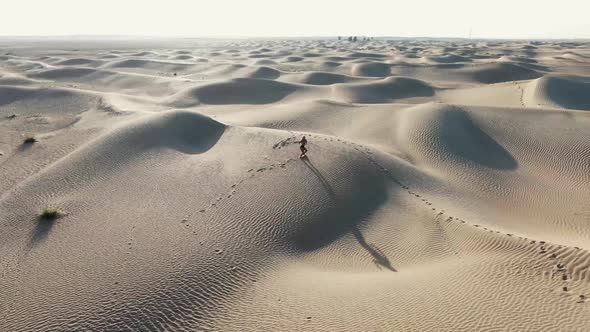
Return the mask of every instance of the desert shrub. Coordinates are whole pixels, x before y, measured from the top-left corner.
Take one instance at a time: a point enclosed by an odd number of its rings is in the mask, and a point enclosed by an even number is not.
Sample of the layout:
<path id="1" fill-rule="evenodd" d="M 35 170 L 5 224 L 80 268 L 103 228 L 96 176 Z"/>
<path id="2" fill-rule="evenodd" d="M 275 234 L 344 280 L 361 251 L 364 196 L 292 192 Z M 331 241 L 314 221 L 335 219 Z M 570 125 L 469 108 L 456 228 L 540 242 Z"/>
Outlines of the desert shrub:
<path id="1" fill-rule="evenodd" d="M 53 220 L 58 219 L 61 215 L 62 217 L 63 213 L 60 209 L 53 207 L 49 207 L 44 209 L 43 209 L 39 216 L 40 220 Z"/>
<path id="2" fill-rule="evenodd" d="M 36 138 L 32 136 L 29 136 L 24 139 L 24 144 L 31 144 L 37 142 L 37 139 Z"/>

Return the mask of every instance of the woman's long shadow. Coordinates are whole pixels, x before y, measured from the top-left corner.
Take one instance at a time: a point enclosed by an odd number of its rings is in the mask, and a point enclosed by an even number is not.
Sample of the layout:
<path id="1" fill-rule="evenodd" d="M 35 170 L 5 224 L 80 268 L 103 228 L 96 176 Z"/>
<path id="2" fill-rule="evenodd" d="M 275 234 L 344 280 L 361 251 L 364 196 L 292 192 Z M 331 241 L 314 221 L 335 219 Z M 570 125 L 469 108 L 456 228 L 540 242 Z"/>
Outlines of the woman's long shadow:
<path id="1" fill-rule="evenodd" d="M 352 233 L 361 246 L 372 256 L 376 265 L 384 267 L 389 270 L 393 272 L 397 272 L 397 270 L 392 266 L 390 261 L 385 255 L 378 247 L 373 244 L 367 243 L 364 237 L 361 232 L 355 224 L 352 229 Z"/>
<path id="2" fill-rule="evenodd" d="M 373 260 L 377 266 L 385 268 L 393 272 L 397 272 L 398 271 L 394 268 L 389 260 L 381 250 L 373 244 L 367 243 L 365 239 L 357 225 L 353 224 L 350 230 L 361 247 L 367 251 L 373 258 Z M 302 159 L 304 163 L 312 172 L 318 179 L 332 200 L 336 200 L 338 199 L 332 187 L 327 180 L 311 162 L 307 156 Z"/>
<path id="3" fill-rule="evenodd" d="M 306 166 L 314 173 L 328 194 L 332 199 L 336 199 L 336 195 L 333 189 L 327 180 L 311 162 L 307 156 L 301 158 Z"/>

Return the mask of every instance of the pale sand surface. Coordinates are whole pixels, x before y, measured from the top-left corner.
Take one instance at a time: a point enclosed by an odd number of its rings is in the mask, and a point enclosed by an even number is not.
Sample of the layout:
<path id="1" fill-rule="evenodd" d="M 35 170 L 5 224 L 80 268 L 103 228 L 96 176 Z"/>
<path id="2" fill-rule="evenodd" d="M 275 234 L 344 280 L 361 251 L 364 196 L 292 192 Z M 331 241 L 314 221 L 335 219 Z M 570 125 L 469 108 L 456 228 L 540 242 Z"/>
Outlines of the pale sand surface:
<path id="1" fill-rule="evenodd" d="M 118 42 L 68 41 L 42 42 L 0 40 L 0 331 L 438 331 L 477 330 L 586 331 L 590 325 L 590 223 L 590 44 L 579 42 L 376 40 L 369 42 L 295 40 Z M 46 207 L 58 207 L 63 215 L 56 220 L 39 220 L 39 213 Z M 308 159 L 300 160 L 297 142 L 305 134 L 309 142 Z M 22 144 L 26 136 L 35 136 L 37 143 Z"/>

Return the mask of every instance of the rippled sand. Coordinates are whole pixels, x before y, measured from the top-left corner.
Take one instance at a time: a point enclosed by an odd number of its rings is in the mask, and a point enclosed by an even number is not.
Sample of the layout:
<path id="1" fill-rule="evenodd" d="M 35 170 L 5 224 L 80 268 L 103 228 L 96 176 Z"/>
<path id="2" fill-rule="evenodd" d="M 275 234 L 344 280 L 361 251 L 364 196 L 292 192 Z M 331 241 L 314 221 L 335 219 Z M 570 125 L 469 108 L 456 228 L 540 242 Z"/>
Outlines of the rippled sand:
<path id="1" fill-rule="evenodd" d="M 182 39 L 151 41 L 0 41 L 0 331 L 329 331 L 586 330 L 590 324 L 590 90 L 590 44 L 576 42 L 377 40 L 363 42 L 298 40 L 204 41 Z M 298 141 L 304 134 L 308 140 L 308 159 L 299 159 Z M 40 213 L 50 207 L 59 209 L 58 219 L 40 218 Z"/>

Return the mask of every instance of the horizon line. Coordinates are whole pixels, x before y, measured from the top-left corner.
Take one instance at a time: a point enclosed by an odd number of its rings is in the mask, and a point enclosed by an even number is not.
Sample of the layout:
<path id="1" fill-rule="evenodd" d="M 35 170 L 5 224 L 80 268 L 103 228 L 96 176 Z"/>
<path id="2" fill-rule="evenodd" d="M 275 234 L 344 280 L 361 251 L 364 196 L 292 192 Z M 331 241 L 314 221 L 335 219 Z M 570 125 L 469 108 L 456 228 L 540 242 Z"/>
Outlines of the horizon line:
<path id="1" fill-rule="evenodd" d="M 269 39 L 332 39 L 354 37 L 367 37 L 377 39 L 422 39 L 441 40 L 446 39 L 469 40 L 529 40 L 533 41 L 554 40 L 590 41 L 590 37 L 489 37 L 468 37 L 446 36 L 437 37 L 433 36 L 406 36 L 384 35 L 367 35 L 363 34 L 355 35 L 302 35 L 298 36 L 294 35 L 290 36 L 289 35 L 267 36 L 253 35 L 233 36 L 229 35 L 221 36 L 176 35 L 164 35 L 120 34 L 69 34 L 39 35 L 31 34 L 29 35 L 0 35 L 0 39 L 6 39 L 10 38 L 14 39 L 51 38 L 106 38 L 149 39 L 194 39 L 217 40 L 227 40 L 258 39 L 260 40 Z"/>

